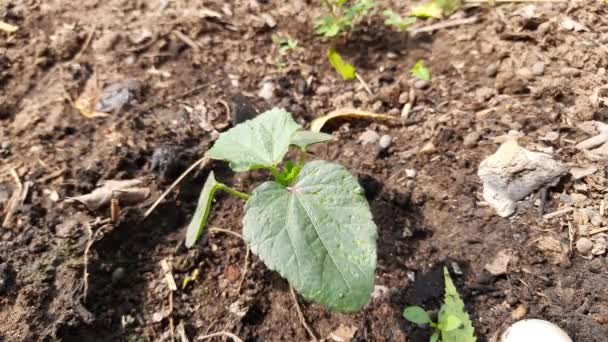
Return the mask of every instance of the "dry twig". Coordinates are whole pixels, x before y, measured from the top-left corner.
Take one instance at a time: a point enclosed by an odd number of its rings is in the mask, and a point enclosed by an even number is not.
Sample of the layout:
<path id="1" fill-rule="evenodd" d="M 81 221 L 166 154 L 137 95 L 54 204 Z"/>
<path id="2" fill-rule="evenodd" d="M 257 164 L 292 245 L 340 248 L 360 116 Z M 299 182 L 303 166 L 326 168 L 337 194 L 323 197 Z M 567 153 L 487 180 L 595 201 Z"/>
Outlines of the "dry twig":
<path id="1" fill-rule="evenodd" d="M 144 218 L 147 218 L 150 214 L 160 203 L 184 178 L 198 166 L 202 164 L 204 167 L 209 160 L 206 156 L 195 162 L 185 171 L 172 183 L 168 189 L 164 191 L 161 195 L 144 214 Z"/>
<path id="2" fill-rule="evenodd" d="M 23 203 L 23 201 L 27 195 L 27 189 L 24 190 L 24 187 L 15 169 L 11 169 L 10 173 L 14 180 L 17 185 L 17 189 L 13 193 L 9 201 L 5 211 L 5 215 L 4 219 L 2 223 L 2 227 L 7 228 L 12 218 L 14 211 L 20 206 L 19 202 Z"/>
<path id="3" fill-rule="evenodd" d="M 309 335 L 314 342 L 318 342 L 318 340 L 316 336 L 312 330 L 308 325 L 303 314 L 303 313 L 300 308 L 297 297 L 292 287 L 290 287 L 290 291 L 295 304 L 296 308 L 300 321 L 302 325 Z"/>
<path id="4" fill-rule="evenodd" d="M 231 338 L 233 341 L 238 342 L 243 342 L 239 337 L 229 332 L 227 332 L 221 331 L 223 332 L 218 332 L 202 336 L 197 337 L 196 340 L 203 340 L 210 339 L 214 337 L 224 337 Z"/>
<path id="5" fill-rule="evenodd" d="M 414 36 L 420 33 L 428 32 L 432 32 L 437 30 L 449 28 L 463 25 L 472 24 L 478 22 L 479 18 L 478 16 L 471 16 L 473 17 L 464 18 L 460 19 L 446 20 L 433 24 L 414 29 L 410 31 L 411 35 Z"/>

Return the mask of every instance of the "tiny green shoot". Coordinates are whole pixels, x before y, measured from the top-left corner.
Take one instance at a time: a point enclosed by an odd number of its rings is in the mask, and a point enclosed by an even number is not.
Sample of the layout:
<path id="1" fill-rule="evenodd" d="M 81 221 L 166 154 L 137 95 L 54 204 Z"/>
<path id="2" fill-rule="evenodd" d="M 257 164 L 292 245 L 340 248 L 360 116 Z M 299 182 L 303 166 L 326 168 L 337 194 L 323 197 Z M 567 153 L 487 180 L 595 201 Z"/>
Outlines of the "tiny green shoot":
<path id="1" fill-rule="evenodd" d="M 186 246 L 191 247 L 199 240 L 204 232 L 215 191 L 220 190 L 245 201 L 245 214 L 243 220 L 243 237 L 251 251 L 261 259 L 269 269 L 276 271 L 288 281 L 303 297 L 321 304 L 332 310 L 347 312 L 359 311 L 369 300 L 373 291 L 377 254 L 376 245 L 377 229 L 363 191 L 357 180 L 341 165 L 320 160 L 306 162 L 307 150 L 310 145 L 332 140 L 332 136 L 324 133 L 302 130 L 289 113 L 282 109 L 276 108 L 265 112 L 222 133 L 206 156 L 212 159 L 228 161 L 232 171 L 268 170 L 274 179 L 261 184 L 249 195 L 217 181 L 212 171 L 203 186 L 195 214 L 187 229 Z M 290 147 L 295 147 L 297 157 L 293 160 L 283 161 Z"/>
<path id="2" fill-rule="evenodd" d="M 327 13 L 315 22 L 315 33 L 326 38 L 333 38 L 345 34 L 350 34 L 361 20 L 370 14 L 375 5 L 374 0 L 357 0 L 348 5 L 346 0 L 323 0 Z"/>
<path id="3" fill-rule="evenodd" d="M 428 81 L 430 81 L 431 77 L 430 72 L 424 65 L 424 61 L 422 60 L 418 60 L 415 65 L 414 65 L 410 71 L 412 75 L 421 80 Z"/>
<path id="4" fill-rule="evenodd" d="M 275 33 L 272 37 L 272 39 L 273 43 L 278 47 L 279 51 L 282 55 L 285 55 L 298 49 L 298 41 L 288 36 L 284 36 L 276 34 Z"/>
<path id="5" fill-rule="evenodd" d="M 416 17 L 408 17 L 404 18 L 399 15 L 391 10 L 386 10 L 382 13 L 385 17 L 385 25 L 392 27 L 396 29 L 400 32 L 404 31 L 416 22 Z"/>
<path id="6" fill-rule="evenodd" d="M 431 18 L 440 19 L 445 16 L 448 16 L 454 13 L 461 5 L 461 0 L 431 0 L 433 1 L 414 7 L 411 12 L 411 15 L 418 18 Z"/>
<path id="7" fill-rule="evenodd" d="M 332 48 L 328 49 L 328 58 L 330 63 L 337 73 L 341 75 L 344 80 L 352 80 L 356 78 L 356 70 L 354 66 L 344 61 L 339 53 Z"/>
<path id="8" fill-rule="evenodd" d="M 476 338 L 474 334 L 474 329 L 467 313 L 464 308 L 464 304 L 457 291 L 449 274 L 448 270 L 444 266 L 445 294 L 444 302 L 440 309 L 438 316 L 438 322 L 434 322 L 429 314 L 422 308 L 418 306 L 411 306 L 406 308 L 403 313 L 404 318 L 411 322 L 420 326 L 429 326 L 434 329 L 429 342 L 476 342 Z"/>

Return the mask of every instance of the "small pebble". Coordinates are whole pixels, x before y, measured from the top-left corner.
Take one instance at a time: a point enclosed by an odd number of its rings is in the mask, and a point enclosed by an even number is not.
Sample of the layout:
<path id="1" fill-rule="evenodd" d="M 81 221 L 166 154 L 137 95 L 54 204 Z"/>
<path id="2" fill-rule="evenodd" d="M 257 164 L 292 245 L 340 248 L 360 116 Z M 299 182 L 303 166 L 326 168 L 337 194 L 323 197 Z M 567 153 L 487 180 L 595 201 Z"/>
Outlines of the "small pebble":
<path id="1" fill-rule="evenodd" d="M 531 69 L 527 68 L 524 67 L 517 70 L 517 74 L 521 77 L 527 80 L 531 80 L 534 79 L 534 75 L 535 76 Z"/>
<path id="2" fill-rule="evenodd" d="M 593 247 L 593 243 L 590 239 L 583 237 L 576 241 L 576 248 L 578 252 L 582 254 L 586 254 L 590 252 L 591 251 Z"/>
<path id="3" fill-rule="evenodd" d="M 587 268 L 590 272 L 595 273 L 601 273 L 602 270 L 604 266 L 604 263 L 601 258 L 597 258 L 592 260 L 587 264 Z"/>
<path id="4" fill-rule="evenodd" d="M 391 145 L 392 141 L 392 137 L 389 135 L 384 135 L 379 139 L 378 144 L 381 149 L 386 149 Z"/>
<path id="5" fill-rule="evenodd" d="M 538 62 L 534 64 L 533 64 L 531 68 L 531 71 L 533 75 L 538 76 L 542 76 L 544 73 L 545 68 L 545 64 L 542 62 Z"/>
<path id="6" fill-rule="evenodd" d="M 511 313 L 511 316 L 513 320 L 518 321 L 522 319 L 526 316 L 527 312 L 527 309 L 525 305 L 521 304 Z"/>
<path id="7" fill-rule="evenodd" d="M 262 84 L 261 88 L 258 93 L 259 97 L 264 99 L 267 101 L 271 100 L 274 96 L 275 87 L 273 83 L 269 82 L 266 82 Z"/>
<path id="8" fill-rule="evenodd" d="M 116 284 L 120 282 L 125 278 L 126 274 L 126 270 L 122 267 L 117 267 L 113 272 L 111 277 L 112 283 Z"/>
<path id="9" fill-rule="evenodd" d="M 414 83 L 414 87 L 417 89 L 425 89 L 429 87 L 430 86 L 430 82 L 425 80 L 416 80 Z"/>
<path id="10" fill-rule="evenodd" d="M 407 178 L 412 178 L 412 179 L 416 177 L 417 173 L 418 172 L 414 169 L 405 169 L 405 174 Z"/>
<path id="11" fill-rule="evenodd" d="M 486 75 L 489 77 L 494 77 L 497 75 L 498 71 L 498 65 L 495 63 L 491 64 L 486 68 Z"/>
<path id="12" fill-rule="evenodd" d="M 480 134 L 478 132 L 474 131 L 475 132 L 471 132 L 464 136 L 463 141 L 463 145 L 466 147 L 472 147 L 476 146 L 478 142 L 481 138 Z"/>
<path id="13" fill-rule="evenodd" d="M 8 141 L 3 141 L 0 145 L 0 149 L 5 150 L 7 150 L 11 148 L 11 143 Z"/>
<path id="14" fill-rule="evenodd" d="M 160 312 L 154 312 L 152 316 L 152 320 L 154 323 L 158 323 L 162 321 L 163 319 L 163 314 Z"/>
<path id="15" fill-rule="evenodd" d="M 606 252 L 608 248 L 608 242 L 605 237 L 600 237 L 595 239 L 594 238 L 593 246 L 591 250 L 591 254 L 596 255 L 604 255 Z"/>
<path id="16" fill-rule="evenodd" d="M 316 88 L 316 94 L 319 95 L 324 95 L 330 93 L 331 90 L 329 86 L 323 85 L 322 85 Z"/>
<path id="17" fill-rule="evenodd" d="M 364 145 L 376 143 L 380 139 L 380 135 L 376 132 L 370 129 L 368 129 L 359 136 L 358 140 Z"/>
<path id="18" fill-rule="evenodd" d="M 561 69 L 560 74 L 563 76 L 573 76 L 575 77 L 580 76 L 581 72 L 580 70 L 572 67 L 565 67 Z"/>

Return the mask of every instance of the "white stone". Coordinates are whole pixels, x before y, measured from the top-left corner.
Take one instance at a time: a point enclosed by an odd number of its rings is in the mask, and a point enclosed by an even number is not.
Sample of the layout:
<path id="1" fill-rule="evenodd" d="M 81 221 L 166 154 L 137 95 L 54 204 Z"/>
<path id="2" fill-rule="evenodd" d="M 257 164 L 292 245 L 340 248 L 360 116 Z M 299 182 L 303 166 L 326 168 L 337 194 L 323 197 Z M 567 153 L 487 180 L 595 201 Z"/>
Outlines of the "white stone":
<path id="1" fill-rule="evenodd" d="M 501 337 L 500 342 L 539 342 L 543 341 L 552 342 L 572 342 L 571 338 L 561 329 L 556 325 L 547 321 L 536 319 L 530 319 L 528 320 L 523 320 L 515 323 L 504 332 Z"/>
<path id="2" fill-rule="evenodd" d="M 516 202 L 544 186 L 555 185 L 561 176 L 568 172 L 568 167 L 559 161 L 554 160 L 552 156 L 544 153 L 530 151 L 518 145 L 516 141 L 510 140 L 501 145 L 495 153 L 481 162 L 478 174 L 483 183 L 483 197 L 496 211 L 499 216 L 507 217 L 513 214 L 516 208 Z"/>

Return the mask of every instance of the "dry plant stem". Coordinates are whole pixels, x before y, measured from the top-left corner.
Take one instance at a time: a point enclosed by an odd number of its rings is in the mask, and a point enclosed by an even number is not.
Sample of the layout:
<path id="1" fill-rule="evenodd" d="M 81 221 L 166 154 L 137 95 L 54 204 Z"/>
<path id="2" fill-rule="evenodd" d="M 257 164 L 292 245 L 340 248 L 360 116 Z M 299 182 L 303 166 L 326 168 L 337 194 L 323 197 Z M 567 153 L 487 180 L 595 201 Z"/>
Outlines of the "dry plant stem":
<path id="1" fill-rule="evenodd" d="M 95 24 L 90 30 L 84 43 L 81 48 L 78 52 L 74 58 L 74 60 L 78 60 L 86 50 L 90 44 L 94 35 L 96 28 Z"/>
<path id="2" fill-rule="evenodd" d="M 85 227 L 87 231 L 88 237 L 87 243 L 86 243 L 84 252 L 83 261 L 84 265 L 83 266 L 83 301 L 86 301 L 88 292 L 88 257 L 90 249 L 96 240 L 98 235 L 102 231 L 104 227 L 102 226 L 97 230 L 93 233 L 91 226 L 87 221 Z"/>
<path id="3" fill-rule="evenodd" d="M 10 173 L 14 180 L 17 185 L 17 189 L 13 193 L 8 203 L 5 213 L 4 219 L 2 223 L 2 227 L 7 228 L 16 207 L 18 207 L 17 203 L 20 197 L 23 197 L 22 193 L 23 191 L 23 184 L 20 180 L 18 175 L 15 169 L 10 169 Z"/>
<path id="4" fill-rule="evenodd" d="M 144 218 L 147 218 L 150 214 L 160 203 L 183 179 L 199 165 L 203 164 L 203 167 L 210 160 L 205 156 L 194 163 L 175 180 L 171 185 L 152 205 L 144 214 Z"/>
<path id="5" fill-rule="evenodd" d="M 411 35 L 414 36 L 420 33 L 427 32 L 432 32 L 441 29 L 449 28 L 463 25 L 476 23 L 479 19 L 478 15 L 466 18 L 449 20 L 442 21 L 438 23 L 426 26 L 421 27 L 410 31 Z"/>
<path id="6" fill-rule="evenodd" d="M 214 337 L 224 337 L 231 338 L 233 341 L 238 342 L 243 342 L 239 337 L 229 332 L 227 332 L 221 331 L 223 332 L 218 332 L 202 336 L 197 337 L 196 340 L 203 340 L 210 339 Z"/>
<path id="7" fill-rule="evenodd" d="M 359 73 L 355 73 L 355 76 L 357 79 L 362 85 L 366 91 L 369 95 L 373 95 L 373 94 L 370 88 L 363 78 L 361 77 Z"/>
<path id="8" fill-rule="evenodd" d="M 308 325 L 306 322 L 305 318 L 300 308 L 297 297 L 292 287 L 290 287 L 290 291 L 295 304 L 296 308 L 300 321 L 302 325 L 309 335 L 314 342 L 318 342 L 318 340 L 316 336 L 312 330 Z"/>

